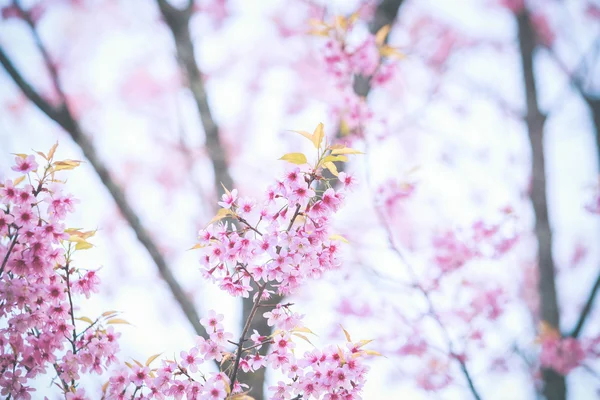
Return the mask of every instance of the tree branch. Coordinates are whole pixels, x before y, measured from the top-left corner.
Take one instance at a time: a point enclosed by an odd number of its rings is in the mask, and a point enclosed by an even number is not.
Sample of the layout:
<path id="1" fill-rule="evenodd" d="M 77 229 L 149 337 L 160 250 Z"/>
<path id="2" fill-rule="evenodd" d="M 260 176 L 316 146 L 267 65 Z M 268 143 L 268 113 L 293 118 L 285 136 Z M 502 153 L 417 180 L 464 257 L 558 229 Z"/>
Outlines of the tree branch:
<path id="1" fill-rule="evenodd" d="M 533 204 L 535 216 L 535 231 L 538 242 L 538 265 L 539 277 L 538 288 L 540 296 L 540 318 L 551 326 L 560 331 L 560 318 L 557 300 L 555 277 L 555 265 L 552 253 L 552 233 L 549 220 L 546 179 L 545 156 L 543 142 L 544 126 L 546 117 L 540 110 L 538 105 L 536 83 L 533 67 L 533 59 L 536 46 L 536 39 L 528 11 L 524 10 L 516 16 L 518 29 L 518 37 L 524 82 L 524 93 L 526 100 L 526 121 L 532 152 L 532 179 L 530 197 Z M 544 384 L 543 392 L 548 400 L 566 400 L 566 385 L 564 377 L 553 370 L 548 368 L 543 368 L 542 373 Z"/>
<path id="2" fill-rule="evenodd" d="M 81 149 L 86 158 L 95 170 L 102 182 L 113 198 L 125 220 L 129 223 L 139 241 L 146 249 L 185 315 L 197 334 L 208 337 L 204 328 L 199 322 L 199 316 L 194 306 L 177 281 L 163 256 L 147 231 L 143 226 L 139 218 L 127 200 L 124 191 L 113 179 L 103 161 L 99 158 L 92 142 L 82 131 L 79 125 L 70 112 L 66 103 L 62 103 L 57 107 L 53 106 L 38 93 L 24 78 L 19 72 L 0 46 L 0 62 L 14 82 L 23 92 L 27 98 L 33 102 L 40 110 L 64 129 Z M 58 77 L 50 70 L 53 80 L 58 81 Z M 66 98 L 62 91 L 61 97 Z"/>
<path id="3" fill-rule="evenodd" d="M 405 0 L 382 0 L 378 5 L 375 11 L 375 14 L 373 19 L 369 25 L 369 29 L 372 34 L 376 34 L 381 28 L 387 25 L 391 25 L 395 20 L 398 14 L 399 8 L 401 7 Z M 357 75 L 354 80 L 353 87 L 355 94 L 362 97 L 367 97 L 371 89 L 371 82 L 372 76 L 368 77 L 361 75 Z M 385 39 L 386 44 L 388 42 L 389 35 Z"/>
<path id="4" fill-rule="evenodd" d="M 584 307 L 582 310 L 576 325 L 572 332 L 569 336 L 576 338 L 578 337 L 592 309 L 595 297 L 600 288 L 600 274 L 599 274 L 594 285 L 591 290 Z"/>
<path id="5" fill-rule="evenodd" d="M 189 0 L 187 8 L 179 9 L 172 6 L 165 0 L 156 0 L 162 15 L 174 38 L 177 56 L 182 71 L 186 77 L 196 105 L 206 137 L 206 143 L 207 153 L 213 166 L 214 174 L 214 185 L 219 195 L 224 193 L 221 184 L 228 188 L 233 187 L 233 180 L 229 172 L 225 151 L 221 143 L 218 125 L 214 119 L 208 102 L 208 98 L 203 79 L 195 58 L 195 52 L 189 29 L 189 22 L 192 15 L 193 0 Z"/>

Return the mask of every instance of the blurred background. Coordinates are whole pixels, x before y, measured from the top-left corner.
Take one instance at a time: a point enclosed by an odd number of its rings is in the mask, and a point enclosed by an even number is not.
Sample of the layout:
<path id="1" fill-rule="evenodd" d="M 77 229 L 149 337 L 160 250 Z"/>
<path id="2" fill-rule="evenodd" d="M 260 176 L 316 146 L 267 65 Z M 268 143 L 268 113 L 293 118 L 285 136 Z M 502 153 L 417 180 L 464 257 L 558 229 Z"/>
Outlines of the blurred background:
<path id="1" fill-rule="evenodd" d="M 310 284 L 290 299 L 323 344 L 344 340 L 341 324 L 356 338 L 375 339 L 372 346 L 386 356 L 373 359 L 364 398 L 459 399 L 594 399 L 600 397 L 600 326 L 595 294 L 599 287 L 600 229 L 597 200 L 600 145 L 600 2 L 591 0 L 385 0 L 381 1 L 237 0 L 57 0 L 23 1 L 0 0 L 0 180 L 9 176 L 15 153 L 46 151 L 58 140 L 57 157 L 86 161 L 68 176 L 68 189 L 81 201 L 69 225 L 97 230 L 93 249 L 79 254 L 77 262 L 100 272 L 102 292 L 81 305 L 83 315 L 96 315 L 107 310 L 119 310 L 132 325 L 122 327 L 122 358 L 145 359 L 154 353 L 176 354 L 193 344 L 198 317 L 212 309 L 226 315 L 226 328 L 239 333 L 245 306 L 203 280 L 193 247 L 198 231 L 215 215 L 222 184 L 258 198 L 286 167 L 278 158 L 286 152 L 311 151 L 309 142 L 289 130 L 311 131 L 323 121 L 329 142 L 343 142 L 367 153 L 353 158 L 345 168 L 360 181 L 336 218 L 336 229 L 349 240 L 341 269 Z M 558 333 L 578 340 L 586 355 L 564 377 L 540 362 L 543 341 Z M 253 380 L 256 399 L 263 398 L 261 376 Z M 41 382 L 36 394 L 52 396 L 50 387 Z M 278 378 L 267 374 L 265 388 Z M 390 24 L 389 35 L 375 35 Z M 101 386 L 97 376 L 88 384 Z"/>

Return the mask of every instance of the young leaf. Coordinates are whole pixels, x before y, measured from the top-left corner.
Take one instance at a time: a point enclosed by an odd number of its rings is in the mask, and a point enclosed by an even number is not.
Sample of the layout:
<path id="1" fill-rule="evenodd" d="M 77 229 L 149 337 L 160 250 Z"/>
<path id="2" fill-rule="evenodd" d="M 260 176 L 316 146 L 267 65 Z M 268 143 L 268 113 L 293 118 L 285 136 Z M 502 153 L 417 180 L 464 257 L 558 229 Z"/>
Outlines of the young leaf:
<path id="1" fill-rule="evenodd" d="M 77 160 L 65 160 L 61 161 L 57 161 L 52 164 L 53 168 L 52 167 L 52 172 L 54 172 L 62 170 L 69 170 L 73 169 L 77 167 L 81 164 L 81 161 Z"/>
<path id="2" fill-rule="evenodd" d="M 90 318 L 86 317 L 81 317 L 77 318 L 74 319 L 82 321 L 89 323 L 89 324 L 93 324 L 93 322 Z"/>
<path id="3" fill-rule="evenodd" d="M 116 319 L 111 319 L 106 322 L 108 324 L 125 324 L 132 325 L 129 322 L 123 319 L 114 318 Z"/>
<path id="4" fill-rule="evenodd" d="M 335 161 L 343 162 L 347 162 L 348 160 L 348 158 L 346 156 L 342 155 L 329 155 L 322 160 L 325 162 L 337 162 Z"/>
<path id="5" fill-rule="evenodd" d="M 306 336 L 299 333 L 293 333 L 292 335 L 296 336 L 304 340 L 310 344 L 313 345 L 312 343 Z"/>
<path id="6" fill-rule="evenodd" d="M 120 312 L 118 311 L 110 310 L 112 311 L 107 311 L 101 314 L 103 318 L 104 317 L 114 316 L 116 315 Z"/>
<path id="7" fill-rule="evenodd" d="M 149 366 L 155 359 L 159 357 L 162 353 L 158 353 L 160 354 L 156 354 L 148 358 L 145 364 L 145 366 Z"/>
<path id="8" fill-rule="evenodd" d="M 311 141 L 312 143 L 313 141 L 313 135 L 305 131 L 295 131 L 295 130 L 291 132 L 293 132 L 297 133 L 305 137 Z"/>
<path id="9" fill-rule="evenodd" d="M 213 223 L 222 219 L 230 215 L 234 215 L 234 214 L 230 209 L 220 208 L 216 216 L 211 219 L 207 225 L 207 226 L 213 224 Z"/>
<path id="10" fill-rule="evenodd" d="M 314 335 L 317 336 L 317 335 L 308 328 L 306 327 L 297 327 L 293 329 L 292 332 L 300 332 L 309 333 Z"/>
<path id="11" fill-rule="evenodd" d="M 330 241 L 331 240 L 337 240 L 341 241 L 345 243 L 350 243 L 344 236 L 337 234 L 333 234 L 329 236 Z"/>
<path id="12" fill-rule="evenodd" d="M 379 29 L 379 30 L 376 34 L 375 39 L 376 43 L 378 46 L 382 46 L 385 42 L 385 40 L 389 33 L 390 29 L 390 25 L 388 24 Z"/>
<path id="13" fill-rule="evenodd" d="M 317 150 L 320 146 L 324 137 L 324 127 L 323 123 L 319 123 L 317 127 L 312 135 L 312 141 L 316 149 L 317 147 Z"/>
<path id="14" fill-rule="evenodd" d="M 332 155 L 349 154 L 365 154 L 362 152 L 351 148 L 343 147 L 341 148 L 333 148 L 331 152 Z"/>
<path id="15" fill-rule="evenodd" d="M 230 191 L 226 188 L 222 182 L 220 182 L 222 187 L 223 187 L 224 190 L 227 195 L 231 195 Z"/>
<path id="16" fill-rule="evenodd" d="M 338 175 L 338 171 L 336 165 L 331 162 L 327 162 L 323 163 L 323 166 L 329 170 L 333 175 L 337 177 Z"/>
<path id="17" fill-rule="evenodd" d="M 229 399 L 234 400 L 254 400 L 256 399 L 250 396 L 246 393 L 239 393 L 230 397 Z"/>
<path id="18" fill-rule="evenodd" d="M 52 160 L 52 159 L 54 155 L 58 145 L 58 140 L 51 148 L 48 153 L 47 158 L 48 160 Z"/>
<path id="19" fill-rule="evenodd" d="M 307 159 L 305 155 L 301 153 L 287 153 L 278 160 L 282 160 L 287 161 L 294 164 L 300 165 L 305 164 L 307 163 Z"/>
<path id="20" fill-rule="evenodd" d="M 84 250 L 92 248 L 93 246 L 92 244 L 84 240 L 77 242 L 76 246 L 75 244 L 75 249 L 78 250 Z"/>
<path id="21" fill-rule="evenodd" d="M 374 340 L 360 340 L 359 343 L 358 347 L 360 348 L 373 341 Z"/>
<path id="22" fill-rule="evenodd" d="M 392 47 L 387 45 L 383 45 L 379 50 L 381 56 L 386 57 L 393 57 L 399 59 L 401 59 L 405 57 L 403 53 Z"/>
<path id="23" fill-rule="evenodd" d="M 16 186 L 24 180 L 26 176 L 24 175 L 16 179 L 15 180 L 13 183 L 14 186 Z"/>
<path id="24" fill-rule="evenodd" d="M 349 333 L 346 331 L 344 327 L 340 325 L 340 326 L 342 329 L 348 342 L 351 342 L 351 338 Z"/>

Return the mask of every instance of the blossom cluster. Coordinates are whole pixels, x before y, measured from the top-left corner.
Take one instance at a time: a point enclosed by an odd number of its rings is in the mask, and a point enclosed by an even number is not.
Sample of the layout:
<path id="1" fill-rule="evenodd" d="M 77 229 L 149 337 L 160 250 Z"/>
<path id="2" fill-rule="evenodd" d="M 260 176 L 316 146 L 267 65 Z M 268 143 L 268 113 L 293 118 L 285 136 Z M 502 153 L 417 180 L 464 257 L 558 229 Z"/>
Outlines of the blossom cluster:
<path id="1" fill-rule="evenodd" d="M 301 325 L 300 316 L 291 313 L 284 307 L 278 307 L 264 315 L 279 329 L 269 336 L 262 336 L 256 331 L 252 334 L 245 355 L 239 358 L 238 368 L 245 372 L 254 372 L 262 367 L 280 371 L 287 381 L 279 380 L 276 385 L 268 387 L 272 393 L 270 398 L 275 400 L 296 398 L 359 399 L 368 367 L 363 364 L 363 358 L 375 352 L 362 349 L 369 341 L 352 342 L 348 336 L 348 343 L 342 348 L 334 346 L 305 352 L 302 357 L 297 357 L 294 352 L 296 345 L 294 338 L 307 338 L 303 335 L 310 331 Z M 157 399 L 169 398 L 178 399 L 210 399 L 243 398 L 247 386 L 236 381 L 233 386 L 228 372 L 237 366 L 231 363 L 221 371 L 209 373 L 202 372 L 201 365 L 207 362 L 217 362 L 221 366 L 232 360 L 237 354 L 228 350 L 233 334 L 225 331 L 221 322 L 225 317 L 210 310 L 208 317 L 202 319 L 202 323 L 210 334 L 209 340 L 199 336 L 195 345 L 187 351 L 181 351 L 178 360 L 163 360 L 159 368 L 150 368 L 155 357 L 151 357 L 145 364 L 138 362 L 124 366 L 111 377 L 103 395 L 109 399 L 128 399 L 132 398 Z M 266 355 L 260 355 L 261 346 L 272 345 Z"/>
<path id="2" fill-rule="evenodd" d="M 58 377 L 58 385 L 69 399 L 75 391 L 80 375 L 87 373 L 101 373 L 116 360 L 114 355 L 118 350 L 117 339 L 119 335 L 111 327 L 105 328 L 103 322 L 109 322 L 114 314 L 108 313 L 94 321 L 86 317 L 76 318 L 74 301 L 82 295 L 86 297 L 98 290 L 99 280 L 95 272 L 74 267 L 71 258 L 74 251 L 91 247 L 86 240 L 94 233 L 65 228 L 64 220 L 78 202 L 71 195 L 63 192 L 63 183 L 56 178 L 56 172 L 76 167 L 80 162 L 71 160 L 53 161 L 55 145 L 47 155 L 39 152 L 47 164 L 40 169 L 34 155 L 18 154 L 12 169 L 22 176 L 14 180 L 8 179 L 0 184 L 0 319 L 4 321 L 0 330 L 0 394 L 5 397 L 29 400 L 33 391 L 32 380 L 42 374 L 53 374 Z M 88 325 L 84 330 L 75 325 L 82 323 Z"/>
<path id="3" fill-rule="evenodd" d="M 329 188 L 317 198 L 315 190 L 310 187 L 317 177 L 314 172 L 297 167 L 288 171 L 284 178 L 268 189 L 265 202 L 259 206 L 254 199 L 239 198 L 235 189 L 224 195 L 221 204 L 229 215 L 240 220 L 240 228 L 228 229 L 228 223 L 220 223 L 212 225 L 200 233 L 201 259 L 205 276 L 231 295 L 247 297 L 252 290 L 251 283 L 259 284 L 270 283 L 281 294 L 289 294 L 308 278 L 318 278 L 326 271 L 339 267 L 339 241 L 329 237 L 328 227 L 330 217 L 339 207 L 344 197 L 343 191 Z M 264 289 L 263 297 L 270 295 L 270 290 Z M 250 218 L 258 219 L 256 223 L 249 223 Z"/>
<path id="4" fill-rule="evenodd" d="M 356 26 L 360 15 L 356 13 L 347 18 L 338 16 L 330 23 L 322 21 L 314 21 L 315 28 L 312 33 L 327 38 L 324 45 L 323 54 L 327 73 L 334 78 L 340 88 L 352 87 L 353 76 L 359 75 L 372 78 L 375 83 L 382 84 L 393 78 L 394 64 L 384 62 L 384 57 L 401 56 L 399 52 L 385 43 L 390 27 L 386 25 L 375 34 L 360 31 Z"/>
<path id="5" fill-rule="evenodd" d="M 99 278 L 96 272 L 73 267 L 73 252 L 93 247 L 87 240 L 95 233 L 65 228 L 64 220 L 77 201 L 62 191 L 62 182 L 55 178 L 57 171 L 75 168 L 80 162 L 72 160 L 53 161 L 56 145 L 48 154 L 38 153 L 48 162 L 40 171 L 34 156 L 18 155 L 13 170 L 25 175 L 16 180 L 6 180 L 0 187 L 0 256 L 1 260 L 0 316 L 8 322 L 0 331 L 0 389 L 2 395 L 17 399 L 30 399 L 33 389 L 28 382 L 41 374 L 51 374 L 67 400 L 94 398 L 79 382 L 84 373 L 103 374 L 112 363 L 118 365 L 103 388 L 103 399 L 145 398 L 206 399 L 252 399 L 244 392 L 249 387 L 238 380 L 238 371 L 253 372 L 261 368 L 277 369 L 284 378 L 271 388 L 273 399 L 307 398 L 358 399 L 365 381 L 364 357 L 379 354 L 363 348 L 369 341 L 352 342 L 348 333 L 346 345 L 308 351 L 301 358 L 295 354 L 296 340 L 301 339 L 310 343 L 306 335 L 313 333 L 302 324 L 302 316 L 290 310 L 291 304 L 268 305 L 264 302 L 274 294 L 288 295 L 305 282 L 339 266 L 340 243 L 345 238 L 330 233 L 331 218 L 344 201 L 344 190 L 356 184 L 352 175 L 337 172 L 336 162 L 345 162 L 348 155 L 360 152 L 343 146 L 323 146 L 324 133 L 322 123 L 312 135 L 301 131 L 317 148 L 317 163 L 311 167 L 302 153 L 291 153 L 281 158 L 296 165 L 268 189 L 263 202 L 239 196 L 237 190 L 227 190 L 219 204 L 222 208 L 210 224 L 200 232 L 198 244 L 203 274 L 232 296 L 253 296 L 253 309 L 237 342 L 232 333 L 224 331 L 223 316 L 212 311 L 200 321 L 207 331 L 207 337 L 198 337 L 195 346 L 172 360 L 162 360 L 159 367 L 150 366 L 159 356 L 152 356 L 145 362 L 117 362 L 118 334 L 110 324 L 126 323 L 110 310 L 94 320 L 76 314 L 75 299 L 98 292 Z M 263 318 L 275 332 L 248 332 L 254 317 Z M 336 175 L 342 187 L 335 191 L 323 175 L 325 169 Z M 206 362 L 218 366 L 217 372 L 202 372 L 200 365 Z M 268 307 L 262 316 L 257 311 L 262 307 Z"/>
<path id="6" fill-rule="evenodd" d="M 199 399 L 252 398 L 246 395 L 248 386 L 238 380 L 238 372 L 252 373 L 264 367 L 277 371 L 285 378 L 270 388 L 272 399 L 310 398 L 341 399 L 359 399 L 368 368 L 363 363 L 365 356 L 379 354 L 363 348 L 369 341 L 352 342 L 348 333 L 346 346 L 310 350 L 300 357 L 295 354 L 296 340 L 301 339 L 310 343 L 306 335 L 313 333 L 302 324 L 302 316 L 290 310 L 291 304 L 266 304 L 273 294 L 288 295 L 309 279 L 320 277 L 324 272 L 339 267 L 339 243 L 345 238 L 329 233 L 331 218 L 344 201 L 344 190 L 355 185 L 354 177 L 345 173 L 338 173 L 334 161 L 343 162 L 358 151 L 342 146 L 323 146 L 324 132 L 321 123 L 313 134 L 298 132 L 310 140 L 317 149 L 318 162 L 313 166 L 308 165 L 306 156 L 299 153 L 290 153 L 281 158 L 296 165 L 291 168 L 267 190 L 263 201 L 240 196 L 237 190 L 226 190 L 219 204 L 221 208 L 209 225 L 200 231 L 198 245 L 203 275 L 230 295 L 237 297 L 253 297 L 254 305 L 241 335 L 235 342 L 233 333 L 225 331 L 222 323 L 224 316 L 213 311 L 200 321 L 209 337 L 198 337 L 195 345 L 187 351 L 182 351 L 175 360 L 163 360 L 160 367 L 151 369 L 152 357 L 145 363 L 128 364 L 111 377 L 105 391 L 106 398 L 152 398 Z M 269 307 L 262 316 L 274 332 L 249 332 L 249 328 L 260 307 Z M 336 175 L 342 187 L 338 190 L 333 189 L 323 175 L 324 168 Z M 211 373 L 202 371 L 201 366 L 204 362 L 216 364 L 219 370 Z"/>
<path id="7" fill-rule="evenodd" d="M 321 51 L 325 72 L 338 89 L 342 90 L 343 103 L 334 109 L 335 113 L 341 115 L 341 130 L 343 134 L 356 133 L 361 133 L 364 125 L 372 119 L 373 114 L 362 96 L 366 95 L 363 87 L 355 91 L 357 80 L 362 80 L 370 86 L 383 85 L 393 79 L 396 69 L 396 63 L 390 59 L 402 57 L 401 53 L 386 43 L 390 27 L 385 25 L 375 34 L 359 29 L 359 12 L 347 18 L 339 16 L 330 22 L 315 20 L 312 33 L 325 38 Z"/>

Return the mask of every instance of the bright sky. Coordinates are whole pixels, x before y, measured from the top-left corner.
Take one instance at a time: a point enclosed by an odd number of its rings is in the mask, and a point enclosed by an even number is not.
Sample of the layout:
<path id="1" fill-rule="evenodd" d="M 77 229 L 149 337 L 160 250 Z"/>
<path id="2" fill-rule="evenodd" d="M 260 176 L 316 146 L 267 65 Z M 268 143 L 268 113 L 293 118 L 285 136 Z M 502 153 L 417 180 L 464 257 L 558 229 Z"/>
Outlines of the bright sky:
<path id="1" fill-rule="evenodd" d="M 417 268 L 426 269 L 429 253 L 419 253 L 436 230 L 465 227 L 483 215 L 496 215 L 500 208 L 511 203 L 520 217 L 518 227 L 526 232 L 532 227 L 532 209 L 522 194 L 527 185 L 529 154 L 525 125 L 498 107 L 496 96 L 522 112 L 520 65 L 514 42 L 515 26 L 509 13 L 492 12 L 484 2 L 473 0 L 426 1 L 402 10 L 402 21 L 410 21 L 425 10 L 457 27 L 469 37 L 482 37 L 505 46 L 500 52 L 483 45 L 451 59 L 441 90 L 432 93 L 425 89 L 435 84 L 415 53 L 402 61 L 401 76 L 388 90 L 375 90 L 369 100 L 377 118 L 387 118 L 390 134 L 381 140 L 370 136 L 367 155 L 350 166 L 363 182 L 339 217 L 338 228 L 366 245 L 348 248 L 348 268 L 310 287 L 297 296 L 298 309 L 306 312 L 308 325 L 326 343 L 335 327 L 325 322 L 338 320 L 333 308 L 340 296 L 361 296 L 382 308 L 411 306 L 398 298 L 399 287 L 392 282 L 381 283 L 364 269 L 366 264 L 384 276 L 400 279 L 406 275 L 399 260 L 384 247 L 385 237 L 374 225 L 369 183 L 375 186 L 388 180 L 416 179 L 419 189 L 396 222 L 398 233 L 414 240 L 410 260 Z M 64 64 L 63 84 L 68 92 L 78 98 L 82 123 L 117 179 L 128 187 L 128 197 L 165 252 L 176 273 L 202 313 L 211 308 L 226 314 L 226 327 L 239 332 L 240 305 L 201 280 L 195 253 L 187 251 L 194 243 L 197 230 L 213 215 L 211 167 L 202 150 L 203 134 L 187 91 L 176 89 L 172 43 L 166 27 L 156 27 L 157 11 L 143 0 L 119 1 L 93 0 L 88 12 L 56 4 L 40 28 L 43 39 Z M 288 151 L 309 150 L 299 137 L 290 136 L 288 129 L 310 130 L 323 120 L 332 136 L 334 122 L 327 112 L 338 93 L 309 80 L 300 81 L 294 67 L 310 70 L 310 47 L 299 38 L 281 41 L 270 16 L 274 14 L 291 26 L 301 29 L 302 15 L 280 1 L 232 1 L 233 16 L 217 31 L 206 18 L 195 18 L 192 28 L 201 67 L 208 76 L 208 95 L 232 160 L 231 171 L 242 192 L 259 196 L 284 165 L 276 159 Z M 68 175 L 68 187 L 82 201 L 71 221 L 72 226 L 100 229 L 94 240 L 95 248 L 78 256 L 78 262 L 91 269 L 101 267 L 102 292 L 81 307 L 89 317 L 114 308 L 134 325 L 122 327 L 122 354 L 142 360 L 155 353 L 176 354 L 193 344 L 191 330 L 158 277 L 155 267 L 126 224 L 119 219 L 115 205 L 88 164 Z M 562 269 L 558 277 L 564 329 L 573 325 L 578 307 L 600 263 L 598 221 L 582 210 L 597 176 L 596 154 L 587 111 L 547 55 L 537 55 L 542 107 L 554 110 L 546 128 L 550 208 L 555 236 L 555 257 Z M 15 153 L 49 149 L 57 139 L 60 143 L 57 157 L 83 159 L 81 152 L 58 127 L 31 106 L 23 106 L 21 96 L 6 74 L 0 72 L 0 179 L 9 169 Z M 364 399 L 395 398 L 441 398 L 419 391 L 410 381 L 396 379 L 394 371 L 411 367 L 393 356 L 375 361 Z M 20 23 L 10 20 L 0 23 L 0 43 L 38 88 L 49 89 L 31 39 Z M 502 260 L 476 263 L 472 269 L 519 290 L 512 280 L 531 256 L 535 243 L 526 236 L 515 252 Z M 524 374 L 492 375 L 475 372 L 487 399 L 528 399 L 534 397 Z M 516 308 L 502 322 L 502 330 L 523 333 L 522 344 L 532 345 L 531 322 L 523 308 Z M 347 322 L 354 338 L 369 338 L 398 324 L 390 320 L 366 324 L 357 319 Z M 570 377 L 570 399 L 590 399 L 591 376 L 577 369 Z M 589 252 L 577 269 L 567 266 L 577 244 L 585 246 Z M 182 142 L 192 148 L 193 167 L 174 148 Z M 391 44 L 408 47 L 406 31 L 392 33 Z M 355 2 L 338 0 L 331 9 L 347 13 Z M 303 100 L 314 97 L 299 113 L 291 114 L 295 99 Z M 462 390 L 445 391 L 443 399 L 465 399 Z M 499 334 L 495 345 L 499 349 L 510 347 Z M 574 28 L 574 37 L 584 39 L 587 33 Z M 157 182 L 171 182 L 174 190 L 167 190 Z M 345 279 L 346 274 L 357 274 L 359 280 Z"/>

